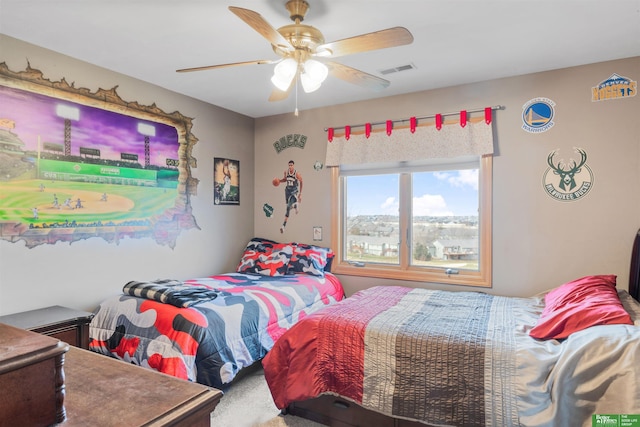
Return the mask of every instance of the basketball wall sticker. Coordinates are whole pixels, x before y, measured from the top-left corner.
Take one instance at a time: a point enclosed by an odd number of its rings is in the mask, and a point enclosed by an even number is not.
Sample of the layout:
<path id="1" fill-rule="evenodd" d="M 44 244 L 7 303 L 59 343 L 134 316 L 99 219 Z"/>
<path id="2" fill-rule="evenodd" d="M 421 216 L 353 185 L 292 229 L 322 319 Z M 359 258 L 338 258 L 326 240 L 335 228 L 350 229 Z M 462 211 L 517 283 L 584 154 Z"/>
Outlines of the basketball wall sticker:
<path id="1" fill-rule="evenodd" d="M 298 214 L 302 200 L 302 190 L 303 184 L 301 174 L 295 170 L 295 164 L 294 160 L 289 160 L 287 168 L 280 177 L 276 176 L 271 179 L 271 182 L 274 187 L 278 187 L 282 184 L 284 188 L 284 192 L 285 202 L 283 222 L 279 228 L 280 232 L 284 233 L 289 218 L 292 213 Z M 307 135 L 296 133 L 292 133 L 279 137 L 273 144 L 274 150 L 279 154 L 290 148 L 295 148 L 304 149 L 308 139 Z M 271 218 L 276 210 L 272 205 L 265 203 L 262 210 L 267 218 Z"/>
<path id="2" fill-rule="evenodd" d="M 546 194 L 555 200 L 563 202 L 569 202 L 578 200 L 587 195 L 592 188 L 594 179 L 592 171 L 587 164 L 587 155 L 586 151 L 580 148 L 574 148 L 574 152 L 579 158 L 570 158 L 566 161 L 559 155 L 560 149 L 556 149 L 547 155 L 547 168 L 543 175 L 543 186 Z"/>
<path id="3" fill-rule="evenodd" d="M 307 141 L 307 136 L 300 134 L 293 133 L 282 136 L 272 144 L 276 152 L 279 153 L 286 149 L 293 147 L 304 149 L 305 145 Z"/>
<path id="4" fill-rule="evenodd" d="M 522 122 L 523 120 L 522 129 L 530 133 L 539 133 L 546 132 L 554 126 L 555 106 L 556 104 L 550 99 L 542 97 L 534 98 L 523 105 Z"/>
<path id="5" fill-rule="evenodd" d="M 598 85 L 591 88 L 591 98 L 592 102 L 596 102 L 623 99 L 636 96 L 637 92 L 637 82 L 628 78 L 615 73 L 613 73 L 610 77 L 598 83 Z"/>
<path id="6" fill-rule="evenodd" d="M 285 212 L 283 221 L 279 229 L 280 233 L 284 233 L 288 222 L 292 213 L 297 215 L 301 208 L 303 188 L 303 181 L 301 173 L 296 169 L 295 162 L 292 158 L 287 164 L 287 167 L 282 174 L 282 178 L 274 177 L 272 181 L 272 185 L 277 188 L 280 184 L 284 184 Z"/>

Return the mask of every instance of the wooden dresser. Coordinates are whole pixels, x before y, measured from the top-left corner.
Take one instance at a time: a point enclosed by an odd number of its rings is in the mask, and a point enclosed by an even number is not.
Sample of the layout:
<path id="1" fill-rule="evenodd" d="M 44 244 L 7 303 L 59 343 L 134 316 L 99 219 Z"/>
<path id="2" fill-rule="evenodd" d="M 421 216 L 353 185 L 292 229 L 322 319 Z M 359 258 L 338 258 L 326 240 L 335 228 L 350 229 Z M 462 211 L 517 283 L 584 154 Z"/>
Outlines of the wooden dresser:
<path id="1" fill-rule="evenodd" d="M 60 427 L 75 427 L 98 426 L 102 427 L 153 426 L 210 427 L 210 415 L 222 397 L 222 392 L 213 388 L 179 379 L 86 350 L 71 347 L 66 356 L 65 366 L 66 384 L 66 395 L 65 402 L 67 419 Z"/>
<path id="2" fill-rule="evenodd" d="M 162 426 L 209 427 L 211 414 L 222 397 L 222 392 L 213 388 L 179 379 L 86 350 L 68 345 L 54 338 L 0 323 L 0 427 L 30 426 L 48 426 L 57 422 L 59 427 L 84 427 L 89 426 L 112 427 Z"/>
<path id="3" fill-rule="evenodd" d="M 63 368 L 65 352 L 70 348 L 67 344 L 53 338 L 5 325 L 0 323 L 0 427 L 31 426 L 48 426 L 65 420 L 64 400 L 65 396 L 65 385 Z"/>

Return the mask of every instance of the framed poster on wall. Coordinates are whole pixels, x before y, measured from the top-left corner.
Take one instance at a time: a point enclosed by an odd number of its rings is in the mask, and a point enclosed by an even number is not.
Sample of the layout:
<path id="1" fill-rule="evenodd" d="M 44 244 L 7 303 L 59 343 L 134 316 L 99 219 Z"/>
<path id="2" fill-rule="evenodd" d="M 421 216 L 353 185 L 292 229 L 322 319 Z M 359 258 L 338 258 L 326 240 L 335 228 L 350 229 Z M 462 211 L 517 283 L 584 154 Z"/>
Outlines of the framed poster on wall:
<path id="1" fill-rule="evenodd" d="M 239 172 L 239 161 L 225 158 L 216 158 L 214 160 L 214 205 L 239 205 L 240 201 Z"/>

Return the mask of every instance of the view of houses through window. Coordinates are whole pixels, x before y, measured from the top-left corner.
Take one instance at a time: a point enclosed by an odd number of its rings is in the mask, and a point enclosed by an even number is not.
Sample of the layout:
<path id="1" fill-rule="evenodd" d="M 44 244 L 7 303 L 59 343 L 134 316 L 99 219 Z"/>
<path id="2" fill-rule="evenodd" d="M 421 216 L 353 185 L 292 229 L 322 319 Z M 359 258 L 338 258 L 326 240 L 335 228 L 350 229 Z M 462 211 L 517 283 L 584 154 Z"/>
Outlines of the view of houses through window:
<path id="1" fill-rule="evenodd" d="M 479 180 L 478 169 L 467 169 L 369 175 L 345 176 L 345 227 L 344 238 L 346 261 L 386 264 L 400 266 L 402 245 L 410 242 L 410 249 L 407 257 L 409 266 L 477 271 L 479 256 Z"/>
<path id="2" fill-rule="evenodd" d="M 478 216 L 457 216 L 443 217 L 413 217 L 413 244 L 411 265 L 473 270 L 478 271 L 479 242 L 478 229 Z"/>

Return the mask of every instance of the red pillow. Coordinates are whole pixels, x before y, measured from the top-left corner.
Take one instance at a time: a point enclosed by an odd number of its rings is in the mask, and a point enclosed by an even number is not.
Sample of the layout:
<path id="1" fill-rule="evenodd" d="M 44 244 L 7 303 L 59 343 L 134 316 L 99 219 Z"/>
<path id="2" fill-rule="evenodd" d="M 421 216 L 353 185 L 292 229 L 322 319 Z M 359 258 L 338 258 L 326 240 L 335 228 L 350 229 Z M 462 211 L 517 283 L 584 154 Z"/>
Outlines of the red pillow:
<path id="1" fill-rule="evenodd" d="M 633 324 L 630 316 L 623 307 L 617 293 L 615 275 L 599 275 L 595 276 L 588 276 L 566 283 L 548 292 L 545 297 L 545 307 L 536 325 L 529 333 L 531 337 L 539 339 L 560 339 L 567 338 L 570 334 L 596 325 L 619 324 Z"/>

